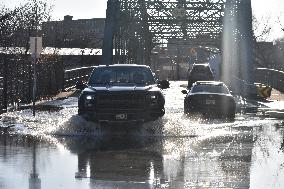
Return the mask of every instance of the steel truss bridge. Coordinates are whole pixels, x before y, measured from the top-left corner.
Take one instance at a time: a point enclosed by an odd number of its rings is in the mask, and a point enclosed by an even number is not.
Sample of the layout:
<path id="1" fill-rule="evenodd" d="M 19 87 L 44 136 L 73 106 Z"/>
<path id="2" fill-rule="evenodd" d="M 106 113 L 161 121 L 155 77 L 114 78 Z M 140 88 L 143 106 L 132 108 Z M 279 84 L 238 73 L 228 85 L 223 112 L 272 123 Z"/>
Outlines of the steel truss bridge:
<path id="1" fill-rule="evenodd" d="M 105 34 L 103 46 L 103 60 L 106 64 L 123 63 L 149 64 L 151 56 L 155 47 L 164 45 L 175 44 L 190 47 L 203 47 L 210 48 L 224 55 L 222 59 L 226 64 L 225 69 L 228 75 L 233 71 L 237 73 L 239 78 L 252 82 L 253 78 L 250 73 L 252 73 L 252 26 L 251 0 L 108 0 L 105 28 Z M 113 57 L 113 51 L 115 51 L 115 55 Z"/>

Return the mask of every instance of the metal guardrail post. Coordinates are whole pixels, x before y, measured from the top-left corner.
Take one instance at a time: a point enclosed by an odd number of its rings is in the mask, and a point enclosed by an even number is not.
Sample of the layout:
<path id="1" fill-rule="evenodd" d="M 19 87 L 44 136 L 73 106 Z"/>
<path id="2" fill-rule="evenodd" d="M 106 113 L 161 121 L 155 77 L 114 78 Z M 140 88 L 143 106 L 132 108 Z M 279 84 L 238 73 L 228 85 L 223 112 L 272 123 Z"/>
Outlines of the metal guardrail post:
<path id="1" fill-rule="evenodd" d="M 4 113 L 2 112 L 3 100 L 3 77 L 0 77 L 0 98 L 1 96 L 0 103 L 0 114 Z"/>
<path id="2" fill-rule="evenodd" d="M 3 61 L 4 66 L 3 73 L 3 88 L 2 92 L 3 98 L 2 97 L 3 101 L 2 102 L 1 113 L 3 113 L 7 112 L 8 106 L 8 80 L 7 76 L 8 78 L 8 63 L 6 57 L 4 57 L 4 63 Z"/>

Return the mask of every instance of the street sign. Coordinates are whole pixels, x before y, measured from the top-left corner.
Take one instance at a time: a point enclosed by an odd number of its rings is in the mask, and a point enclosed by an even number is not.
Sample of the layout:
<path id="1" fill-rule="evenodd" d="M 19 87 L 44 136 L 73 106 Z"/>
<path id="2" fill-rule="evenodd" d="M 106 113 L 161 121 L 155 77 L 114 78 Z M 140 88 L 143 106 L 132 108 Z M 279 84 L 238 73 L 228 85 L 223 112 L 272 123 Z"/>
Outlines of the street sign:
<path id="1" fill-rule="evenodd" d="M 175 7 L 172 11 L 172 15 L 178 19 L 182 19 L 185 18 L 185 17 L 187 13 L 186 9 L 182 7 Z"/>
<path id="2" fill-rule="evenodd" d="M 42 51 L 42 37 L 30 37 L 30 50 L 31 56 L 35 58 L 39 58 Z"/>
<path id="3" fill-rule="evenodd" d="M 42 37 L 30 37 L 30 51 L 33 61 L 33 116 L 35 116 L 35 109 L 36 91 L 36 63 L 38 58 L 39 58 L 42 51 Z"/>

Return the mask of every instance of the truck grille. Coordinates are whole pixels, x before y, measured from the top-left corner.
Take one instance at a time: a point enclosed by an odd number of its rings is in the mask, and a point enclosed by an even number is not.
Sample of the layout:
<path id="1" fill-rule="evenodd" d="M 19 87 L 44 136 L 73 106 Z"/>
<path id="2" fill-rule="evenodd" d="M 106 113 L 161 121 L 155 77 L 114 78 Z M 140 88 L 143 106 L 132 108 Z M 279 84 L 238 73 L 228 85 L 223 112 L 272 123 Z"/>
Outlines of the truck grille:
<path id="1" fill-rule="evenodd" d="M 117 109 L 124 110 L 140 110 L 144 109 L 145 105 L 145 94 L 134 94 L 122 93 L 118 93 L 116 94 L 99 94 L 97 97 L 97 107 L 99 110 L 106 109 L 119 110 Z"/>

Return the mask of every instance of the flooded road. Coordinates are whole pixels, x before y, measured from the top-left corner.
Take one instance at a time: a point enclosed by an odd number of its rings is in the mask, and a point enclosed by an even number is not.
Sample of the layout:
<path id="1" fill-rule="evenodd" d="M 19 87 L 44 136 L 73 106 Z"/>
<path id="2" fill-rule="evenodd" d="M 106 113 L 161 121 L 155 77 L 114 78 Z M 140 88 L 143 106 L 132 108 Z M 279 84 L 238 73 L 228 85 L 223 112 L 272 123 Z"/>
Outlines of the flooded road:
<path id="1" fill-rule="evenodd" d="M 266 118 L 253 113 L 247 114 L 237 114 L 235 121 L 229 122 L 222 120 L 205 120 L 201 118 L 188 118 L 183 115 L 183 101 L 184 95 L 181 93 L 183 82 L 171 82 L 171 88 L 164 91 L 166 102 L 166 114 L 162 119 L 144 124 L 143 127 L 136 125 L 131 125 L 132 129 L 110 128 L 101 129 L 95 124 L 87 121 L 76 115 L 77 109 L 77 99 L 73 97 L 48 103 L 60 107 L 46 111 L 37 111 L 35 119 L 32 115 L 32 110 L 24 110 L 20 112 L 12 112 L 2 115 L 0 125 L 0 188 L 7 189 L 29 188 L 33 189 L 66 188 L 70 189 L 117 188 L 150 188 L 182 189 L 191 188 L 242 188 L 265 189 L 284 188 L 284 145 L 283 141 L 284 127 L 281 120 Z"/>

